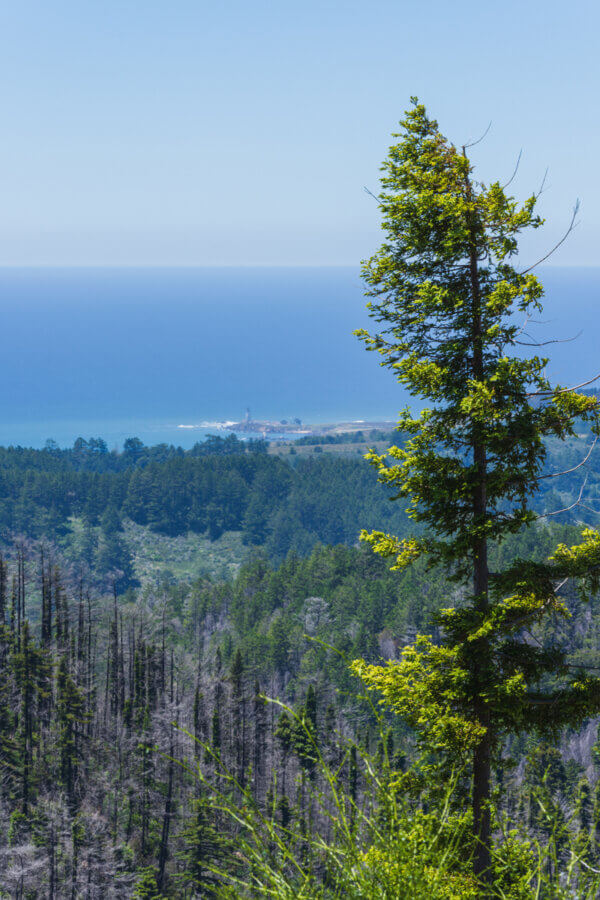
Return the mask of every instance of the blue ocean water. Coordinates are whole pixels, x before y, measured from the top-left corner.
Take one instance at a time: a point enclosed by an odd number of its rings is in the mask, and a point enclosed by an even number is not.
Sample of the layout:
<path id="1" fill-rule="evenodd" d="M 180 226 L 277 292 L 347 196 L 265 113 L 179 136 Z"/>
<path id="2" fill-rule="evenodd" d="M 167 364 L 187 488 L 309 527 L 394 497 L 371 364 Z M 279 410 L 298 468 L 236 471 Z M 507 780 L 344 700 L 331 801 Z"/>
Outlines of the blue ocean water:
<path id="1" fill-rule="evenodd" d="M 379 367 L 377 356 L 366 352 L 351 332 L 369 323 L 358 270 L 341 268 L 27 269 L 0 269 L 0 316 L 2 321 L 0 443 L 42 446 L 48 437 L 67 447 L 77 437 L 101 436 L 113 447 L 134 434 L 149 444 L 165 441 L 188 447 L 215 428 L 211 423 L 227 420 L 240 421 L 248 406 L 254 419 L 300 418 L 304 421 L 393 420 L 408 398 L 389 372 Z M 548 346 L 552 361 L 548 372 L 565 383 L 582 381 L 600 372 L 600 269 L 547 269 L 541 273 L 548 293 L 543 323 L 529 322 L 526 330 L 538 340 L 569 337 L 583 331 L 575 342 Z"/>

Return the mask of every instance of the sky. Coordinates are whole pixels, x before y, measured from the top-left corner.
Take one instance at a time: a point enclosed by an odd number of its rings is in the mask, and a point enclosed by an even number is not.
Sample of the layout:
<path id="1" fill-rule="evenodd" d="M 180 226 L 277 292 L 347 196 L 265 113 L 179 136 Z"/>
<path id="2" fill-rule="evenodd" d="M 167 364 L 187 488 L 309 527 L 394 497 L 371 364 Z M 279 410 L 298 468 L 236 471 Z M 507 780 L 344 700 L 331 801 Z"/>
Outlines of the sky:
<path id="1" fill-rule="evenodd" d="M 380 164 L 411 95 L 418 95 L 449 138 L 459 145 L 491 130 L 471 154 L 484 181 L 509 178 L 521 149 L 523 158 L 512 188 L 520 198 L 538 188 L 548 168 L 541 208 L 548 226 L 523 242 L 522 258 L 533 261 L 562 235 L 577 197 L 582 201 L 578 227 L 551 261 L 560 265 L 600 265 L 600 119 L 598 115 L 600 6 L 592 2 L 444 0 L 347 2 L 215 0 L 104 0 L 100 2 L 5 0 L 0 9 L 0 265 L 233 265 L 357 265 L 381 242 L 377 205 L 363 188 L 377 192 Z"/>

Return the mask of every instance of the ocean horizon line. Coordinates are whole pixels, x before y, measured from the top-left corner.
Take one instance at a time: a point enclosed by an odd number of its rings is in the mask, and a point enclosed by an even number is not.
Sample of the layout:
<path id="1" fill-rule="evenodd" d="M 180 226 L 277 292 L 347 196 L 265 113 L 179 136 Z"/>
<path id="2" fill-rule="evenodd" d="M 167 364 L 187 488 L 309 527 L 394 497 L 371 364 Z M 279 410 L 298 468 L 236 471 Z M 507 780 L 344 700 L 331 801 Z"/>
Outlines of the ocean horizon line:
<path id="1" fill-rule="evenodd" d="M 302 263 L 298 262 L 280 263 L 245 262 L 237 263 L 214 263 L 130 262 L 124 263 L 116 262 L 90 263 L 44 262 L 23 263 L 19 262 L 0 262 L 0 270 L 62 270 L 66 271 L 75 270 L 116 270 L 120 271 L 129 270 L 137 271 L 154 270 L 174 271 L 179 270 L 236 270 L 245 269 L 252 270 L 261 269 L 284 270 L 325 270 L 336 269 L 355 270 L 360 275 L 361 262 Z M 539 265 L 540 270 L 558 269 L 581 270 L 600 269 L 600 263 L 561 263 L 545 262 Z"/>

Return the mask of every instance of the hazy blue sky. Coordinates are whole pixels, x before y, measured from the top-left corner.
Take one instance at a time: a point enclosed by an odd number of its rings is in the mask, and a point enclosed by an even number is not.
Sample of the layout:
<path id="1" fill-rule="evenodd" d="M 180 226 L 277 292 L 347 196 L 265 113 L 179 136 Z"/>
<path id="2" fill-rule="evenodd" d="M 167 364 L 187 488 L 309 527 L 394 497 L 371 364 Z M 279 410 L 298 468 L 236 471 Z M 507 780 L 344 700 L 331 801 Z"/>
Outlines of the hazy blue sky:
<path id="1" fill-rule="evenodd" d="M 452 139 L 460 143 L 481 133 L 492 119 L 490 134 L 474 153 L 483 178 L 509 177 L 520 147 L 525 155 L 514 188 L 520 194 L 537 187 L 547 166 L 549 177 L 543 204 L 549 227 L 524 248 L 532 256 L 558 236 L 577 197 L 582 200 L 581 223 L 554 261 L 563 265 L 600 263 L 600 118 L 598 114 L 600 13 L 595 2 L 528 1 L 330 2 L 162 0 L 109 0 L 86 2 L 5 0 L 0 11 L 0 264 L 355 264 L 379 242 L 377 208 L 362 186 L 377 190 L 378 168 L 397 122 L 411 94 L 418 94 Z"/>

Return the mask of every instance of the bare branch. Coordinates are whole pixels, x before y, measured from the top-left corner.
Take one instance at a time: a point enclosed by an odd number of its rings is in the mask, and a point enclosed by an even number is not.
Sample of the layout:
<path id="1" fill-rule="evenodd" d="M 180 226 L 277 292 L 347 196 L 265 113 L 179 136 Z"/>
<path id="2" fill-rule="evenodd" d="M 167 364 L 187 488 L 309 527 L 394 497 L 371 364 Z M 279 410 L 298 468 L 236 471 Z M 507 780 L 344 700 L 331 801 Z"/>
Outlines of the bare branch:
<path id="1" fill-rule="evenodd" d="M 505 190 L 512 182 L 516 176 L 518 171 L 523 151 L 522 148 L 519 152 L 516 164 L 513 172 L 509 180 L 502 186 L 502 190 Z"/>
<path id="2" fill-rule="evenodd" d="M 568 388 L 554 390 L 535 392 L 528 393 L 526 396 L 532 397 L 535 396 L 552 396 L 575 391 L 592 383 L 600 379 L 600 373 L 591 379 L 572 387 Z"/>
<path id="3" fill-rule="evenodd" d="M 598 440 L 598 436 L 596 436 L 588 452 L 583 460 L 575 466 L 561 472 L 552 473 L 540 476 L 540 479 L 553 478 L 568 474 L 575 471 L 581 467 L 587 462 L 590 457 L 593 450 Z"/>
<path id="4" fill-rule="evenodd" d="M 524 330 L 530 320 L 530 316 L 527 316 L 524 321 L 522 326 L 518 330 L 515 334 L 526 334 L 526 336 L 530 336 Z"/>
<path id="5" fill-rule="evenodd" d="M 587 484 L 588 477 L 587 474 L 582 485 L 577 499 L 570 505 L 566 507 L 549 513 L 538 515 L 536 518 L 537 520 L 550 517 L 569 511 L 573 509 L 580 504 L 582 499 L 583 493 Z"/>
<path id="6" fill-rule="evenodd" d="M 541 184 L 539 189 L 535 195 L 536 200 L 540 197 L 544 190 L 545 185 L 548 173 L 548 168 L 546 168 Z"/>
<path id="7" fill-rule="evenodd" d="M 528 332 L 526 332 L 523 328 L 521 329 L 520 329 L 518 333 L 522 334 L 530 338 L 532 342 L 532 346 L 534 342 L 535 343 L 533 336 Z M 523 343 L 521 342 L 515 342 L 518 343 Z"/>
<path id="8" fill-rule="evenodd" d="M 364 191 L 376 201 L 379 206 L 382 206 L 381 200 L 375 195 L 374 195 L 372 191 L 365 186 L 364 187 Z"/>
<path id="9" fill-rule="evenodd" d="M 536 341 L 529 342 L 513 341 L 517 344 L 523 346 L 533 346 L 540 347 L 545 346 L 550 344 L 571 342 L 579 338 L 583 332 L 583 329 L 574 336 L 568 339 L 554 339 L 546 341 L 540 342 L 534 342 Z M 532 337 L 523 331 L 522 333 L 529 337 Z"/>
<path id="10" fill-rule="evenodd" d="M 581 508 L 586 510 L 596 515 L 600 515 L 600 511 L 596 510 L 589 506 L 584 504 L 581 504 Z"/>
<path id="11" fill-rule="evenodd" d="M 469 142 L 462 146 L 463 153 L 467 149 L 477 145 L 484 140 L 490 130 L 492 125 L 492 121 L 490 120 L 489 124 L 481 136 L 476 140 L 472 142 Z"/>
<path id="12" fill-rule="evenodd" d="M 561 246 L 573 230 L 576 225 L 576 218 L 579 211 L 580 203 L 579 199 L 577 199 L 572 216 L 571 221 L 564 235 L 550 251 L 536 262 L 521 272 L 520 275 L 526 274 L 546 260 Z"/>

